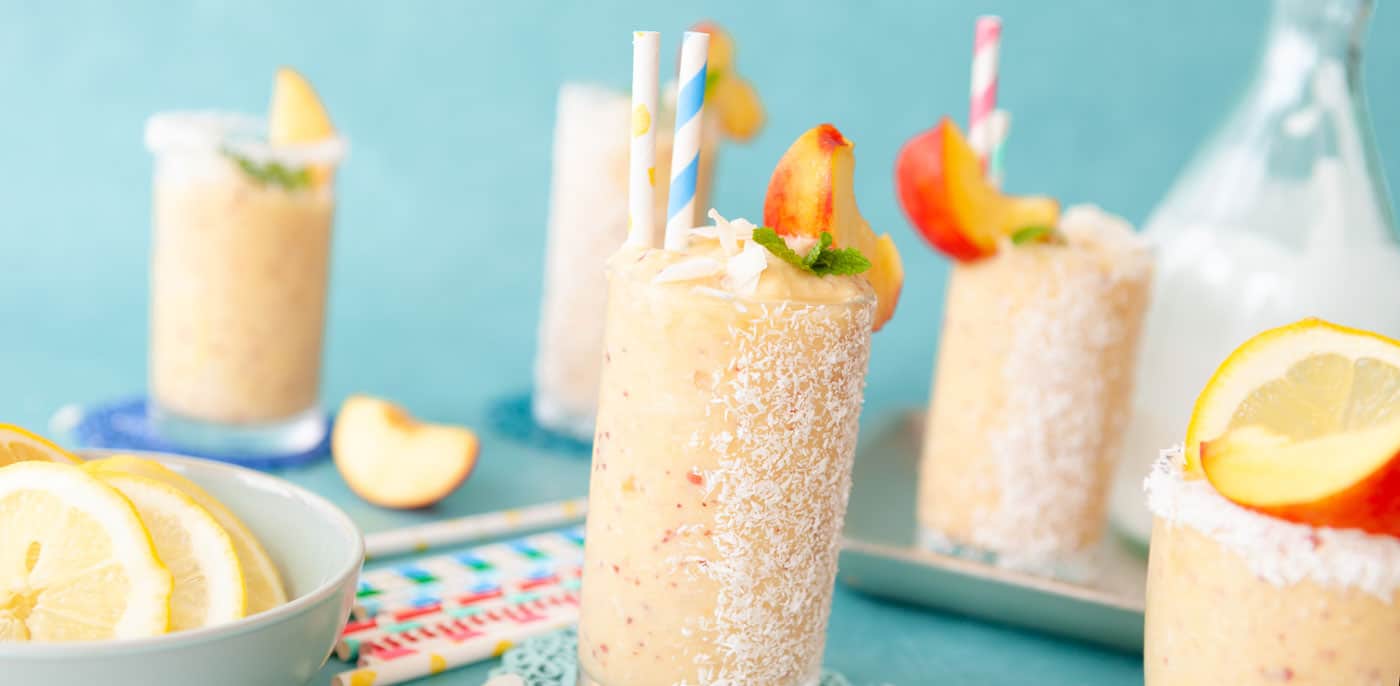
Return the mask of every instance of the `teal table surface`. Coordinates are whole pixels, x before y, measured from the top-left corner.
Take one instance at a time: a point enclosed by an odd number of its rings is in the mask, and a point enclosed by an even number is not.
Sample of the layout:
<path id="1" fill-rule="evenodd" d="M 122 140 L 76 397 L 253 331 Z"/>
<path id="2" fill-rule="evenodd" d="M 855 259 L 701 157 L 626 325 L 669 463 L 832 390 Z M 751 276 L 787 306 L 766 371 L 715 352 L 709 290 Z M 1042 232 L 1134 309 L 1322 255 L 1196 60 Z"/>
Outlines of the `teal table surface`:
<path id="1" fill-rule="evenodd" d="M 751 145 L 725 149 L 714 202 L 725 215 L 758 217 L 772 165 L 795 137 L 818 122 L 833 121 L 857 144 L 856 188 L 862 211 L 877 230 L 891 233 L 904 256 L 907 278 L 899 314 L 875 340 L 865 412 L 866 424 L 926 399 L 948 266 L 910 231 L 893 197 L 891 171 L 900 143 L 944 113 L 965 119 L 973 19 L 983 11 L 1004 14 L 1000 102 L 1014 114 L 1006 160 L 1011 191 L 1049 193 L 1067 202 L 1096 201 L 1140 224 L 1251 76 L 1270 3 L 1203 0 L 961 2 L 796 0 L 424 2 L 213 0 L 186 3 L 0 0 L 0 419 L 41 429 L 56 408 L 138 394 L 145 383 L 150 162 L 141 142 L 144 118 L 161 109 L 217 106 L 262 111 L 276 65 L 294 64 L 314 81 L 352 149 L 341 174 L 323 395 L 330 407 L 354 391 L 397 399 L 423 418 L 477 426 L 484 444 L 480 469 L 458 492 L 431 510 L 402 513 L 376 509 L 353 497 L 328 462 L 284 474 L 342 503 L 367 531 L 580 494 L 585 490 L 585 460 L 515 447 L 488 429 L 485 416 L 493 399 L 528 388 L 539 297 L 555 94 L 564 79 L 627 84 L 632 28 L 661 29 L 668 72 L 682 28 L 708 16 L 729 27 L 739 43 L 739 68 L 755 82 L 770 110 L 767 130 Z M 837 587 L 826 661 L 858 684 L 1117 685 L 1142 683 L 1140 658 L 869 598 Z M 1382 2 L 1371 27 L 1366 76 L 1383 159 L 1393 177 L 1400 169 L 1394 134 L 1400 111 L 1400 40 L 1400 12 Z M 482 666 L 438 676 L 427 684 L 479 684 L 488 669 Z M 334 662 L 315 683 L 327 684 Z"/>

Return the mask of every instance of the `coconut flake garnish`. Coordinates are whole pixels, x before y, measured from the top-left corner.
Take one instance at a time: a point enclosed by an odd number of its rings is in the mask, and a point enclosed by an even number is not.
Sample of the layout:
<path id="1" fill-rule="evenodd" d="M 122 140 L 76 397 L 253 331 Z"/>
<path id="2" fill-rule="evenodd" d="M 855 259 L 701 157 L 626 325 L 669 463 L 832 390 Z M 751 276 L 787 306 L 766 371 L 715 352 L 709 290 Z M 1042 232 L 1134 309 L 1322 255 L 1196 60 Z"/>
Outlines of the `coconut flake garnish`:
<path id="1" fill-rule="evenodd" d="M 768 265 L 767 258 L 768 251 L 757 243 L 748 240 L 740 253 L 729 258 L 726 263 L 725 268 L 726 274 L 722 282 L 724 286 L 739 295 L 748 296 L 753 294 L 757 287 L 760 276 Z"/>
<path id="2" fill-rule="evenodd" d="M 717 237 L 726 256 L 733 256 L 739 252 L 738 240 L 735 234 L 735 230 L 731 223 L 718 213 L 716 209 L 711 208 L 706 215 L 715 221 L 715 228 Z"/>
<path id="3" fill-rule="evenodd" d="M 695 280 L 711 276 L 721 271 L 722 265 L 718 260 L 706 257 L 697 257 L 670 265 L 661 270 L 653 279 L 653 283 L 662 283 Z"/>

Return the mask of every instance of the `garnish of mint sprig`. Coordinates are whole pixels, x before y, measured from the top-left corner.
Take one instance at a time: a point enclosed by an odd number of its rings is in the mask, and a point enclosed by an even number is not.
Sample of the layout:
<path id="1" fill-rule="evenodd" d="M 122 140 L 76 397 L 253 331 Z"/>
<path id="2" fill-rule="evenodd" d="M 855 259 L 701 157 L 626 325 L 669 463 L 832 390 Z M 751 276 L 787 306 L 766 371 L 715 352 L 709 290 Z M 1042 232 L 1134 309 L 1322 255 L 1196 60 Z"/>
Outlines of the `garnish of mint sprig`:
<path id="1" fill-rule="evenodd" d="M 222 153 L 231 160 L 252 180 L 259 185 L 279 187 L 289 191 L 310 187 L 313 180 L 309 167 L 291 168 L 275 161 L 260 163 L 226 149 Z"/>
<path id="2" fill-rule="evenodd" d="M 871 262 L 855 248 L 830 249 L 833 239 L 830 233 L 822 232 L 818 242 L 804 255 L 790 248 L 784 239 L 771 228 L 761 227 L 754 229 L 751 240 L 767 249 L 777 257 L 800 269 L 820 276 L 835 275 L 854 275 L 863 273 L 871 268 Z"/>
<path id="3" fill-rule="evenodd" d="M 1014 231 L 1010 236 L 1011 243 L 1018 246 L 1037 242 L 1058 243 L 1065 243 L 1064 238 L 1054 227 L 1046 226 L 1029 226 Z"/>

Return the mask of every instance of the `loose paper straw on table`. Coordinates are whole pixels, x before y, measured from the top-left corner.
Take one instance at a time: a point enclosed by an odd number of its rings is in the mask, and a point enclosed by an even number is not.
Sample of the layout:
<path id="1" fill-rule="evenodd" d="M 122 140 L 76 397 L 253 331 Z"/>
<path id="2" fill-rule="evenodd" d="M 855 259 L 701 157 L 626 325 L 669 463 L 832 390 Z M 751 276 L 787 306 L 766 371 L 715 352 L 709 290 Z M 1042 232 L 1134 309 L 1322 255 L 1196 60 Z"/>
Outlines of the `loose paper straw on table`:
<path id="1" fill-rule="evenodd" d="M 538 579 L 583 565 L 583 525 L 575 525 L 565 529 L 474 547 L 467 550 L 423 557 L 363 571 L 358 582 L 353 615 L 358 621 L 403 607 L 416 607 L 433 602 L 441 595 L 461 592 L 474 594 L 495 588 L 504 589 L 513 583 L 538 585 Z"/>
<path id="2" fill-rule="evenodd" d="M 627 244 L 638 247 L 654 247 L 656 239 L 654 208 L 656 149 L 656 114 L 658 109 L 659 55 L 659 33 L 652 31 L 635 31 L 633 37 L 633 63 L 629 171 L 629 226 Z"/>
<path id="3" fill-rule="evenodd" d="M 364 647 L 375 644 L 387 637 L 413 635 L 428 627 L 469 616 L 505 610 L 543 598 L 572 595 L 580 587 L 582 570 L 580 566 L 560 570 L 546 578 L 520 581 L 495 588 L 488 592 L 476 592 L 469 586 L 462 586 L 449 593 L 443 593 L 423 604 L 403 603 L 384 610 L 373 617 L 349 622 L 335 645 L 335 654 L 342 660 L 355 659 Z"/>
<path id="4" fill-rule="evenodd" d="M 462 543 L 527 530 L 543 528 L 580 519 L 586 514 L 586 498 L 575 499 L 516 509 L 461 517 L 367 535 L 365 539 L 366 558 L 374 558 L 410 552 L 421 552 L 434 547 Z"/>
<path id="5" fill-rule="evenodd" d="M 992 148 L 990 118 L 996 107 L 997 96 L 999 44 L 1002 23 L 1000 16 L 980 16 L 975 23 L 974 50 L 972 62 L 970 104 L 968 127 L 970 146 L 986 162 Z"/>
<path id="6" fill-rule="evenodd" d="M 664 245 L 667 250 L 683 250 L 687 243 L 687 236 L 695 221 L 695 201 L 703 122 L 703 112 L 707 71 L 709 34 L 702 32 L 686 32 L 683 40 L 680 62 L 668 208 Z"/>
<path id="7" fill-rule="evenodd" d="M 398 650 L 377 650 L 360 658 L 358 668 L 337 674 L 331 682 L 336 686 L 384 686 L 401 683 L 498 656 L 520 641 L 577 624 L 577 595 L 570 595 L 567 602 L 541 603 L 540 610 L 527 617 L 520 617 L 507 629 L 497 629 L 487 633 L 474 626 L 476 617 L 458 619 L 434 637 L 405 644 Z"/>

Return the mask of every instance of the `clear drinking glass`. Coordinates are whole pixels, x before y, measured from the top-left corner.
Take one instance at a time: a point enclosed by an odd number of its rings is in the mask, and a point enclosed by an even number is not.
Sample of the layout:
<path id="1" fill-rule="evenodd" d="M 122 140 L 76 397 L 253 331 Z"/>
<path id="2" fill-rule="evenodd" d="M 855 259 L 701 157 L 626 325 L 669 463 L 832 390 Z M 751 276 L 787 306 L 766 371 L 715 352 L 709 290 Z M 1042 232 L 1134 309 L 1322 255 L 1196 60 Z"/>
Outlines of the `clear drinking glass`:
<path id="1" fill-rule="evenodd" d="M 554 138 L 553 171 L 544 284 L 535 360 L 532 411 L 538 425 L 585 440 L 592 437 L 598 398 L 607 284 L 604 274 L 607 258 L 624 242 L 628 229 L 628 170 L 630 147 L 631 100 L 629 93 L 586 84 L 566 84 L 560 89 Z M 708 209 L 719 137 L 718 127 L 712 116 L 707 118 L 698 173 L 696 200 L 697 215 Z M 666 106 L 657 124 L 657 184 L 663 190 L 669 178 L 673 112 Z M 656 193 L 656 227 L 665 226 L 666 192 Z"/>
<path id="2" fill-rule="evenodd" d="M 1252 334 L 1311 315 L 1400 337 L 1400 247 L 1361 87 L 1362 47 L 1372 4 L 1369 0 L 1274 0 L 1271 25 L 1253 84 L 1214 136 L 1203 147 L 1147 223 L 1145 233 L 1160 250 L 1153 302 L 1148 314 L 1131 423 L 1118 476 L 1112 512 L 1117 525 L 1143 541 L 1150 535 L 1151 519 L 1141 502 L 1141 481 L 1159 450 L 1182 442 L 1194 400 L 1220 361 Z"/>
<path id="3" fill-rule="evenodd" d="M 581 686 L 671 686 L 675 684 L 763 684 L 767 686 L 815 686 L 819 677 L 866 374 L 875 297 L 862 280 L 818 298 L 767 299 L 698 290 L 685 283 L 653 283 L 658 249 L 639 262 L 640 252 L 625 248 L 611 263 L 600 401 L 592 468 L 579 639 Z M 837 287 L 834 276 L 814 287 Z"/>
<path id="4" fill-rule="evenodd" d="M 271 456 L 305 451 L 319 444 L 327 430 L 318 400 L 330 249 L 335 201 L 332 173 L 346 150 L 342 139 L 295 146 L 270 145 L 265 139 L 265 123 L 253 117 L 217 112 L 173 112 L 154 115 L 147 124 L 146 142 L 155 157 L 151 275 L 149 378 L 153 417 L 159 435 L 179 446 L 219 454 Z"/>

